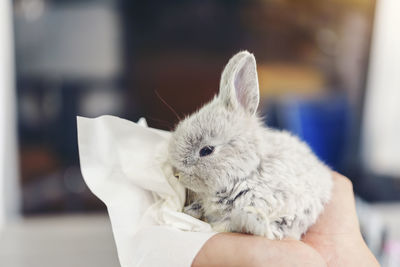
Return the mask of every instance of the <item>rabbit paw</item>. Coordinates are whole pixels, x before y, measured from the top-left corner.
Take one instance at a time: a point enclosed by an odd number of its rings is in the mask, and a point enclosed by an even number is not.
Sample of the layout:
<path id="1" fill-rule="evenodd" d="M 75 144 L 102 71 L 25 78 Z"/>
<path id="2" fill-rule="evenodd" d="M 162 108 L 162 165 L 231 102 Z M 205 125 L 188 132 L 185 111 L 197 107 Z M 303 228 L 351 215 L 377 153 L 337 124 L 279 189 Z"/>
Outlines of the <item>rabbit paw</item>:
<path id="1" fill-rule="evenodd" d="M 191 205 L 186 206 L 183 208 L 183 212 L 197 219 L 201 219 L 203 216 L 203 208 L 201 203 L 197 201 L 190 204 Z"/>
<path id="2" fill-rule="evenodd" d="M 285 230 L 287 225 L 291 223 L 292 220 L 289 218 L 281 218 L 275 221 L 270 221 L 266 213 L 261 210 L 254 207 L 250 206 L 242 209 L 233 211 L 232 214 L 230 224 L 230 230 L 235 232 L 239 232 L 262 236 L 266 237 L 270 239 L 283 239 L 286 235 Z"/>
<path id="3" fill-rule="evenodd" d="M 245 207 L 247 208 L 233 210 L 231 214 L 230 226 L 230 230 L 234 232 L 239 232 L 269 237 L 270 235 L 269 230 L 267 226 L 266 220 L 267 216 L 260 210 L 253 207 Z"/>

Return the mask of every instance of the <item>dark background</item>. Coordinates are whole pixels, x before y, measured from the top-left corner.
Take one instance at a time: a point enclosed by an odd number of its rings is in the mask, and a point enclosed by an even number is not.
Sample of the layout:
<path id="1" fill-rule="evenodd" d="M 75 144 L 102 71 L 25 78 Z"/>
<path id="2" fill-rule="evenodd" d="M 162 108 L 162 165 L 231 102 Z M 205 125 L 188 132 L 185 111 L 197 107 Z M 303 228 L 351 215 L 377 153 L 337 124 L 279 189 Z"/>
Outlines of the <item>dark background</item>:
<path id="1" fill-rule="evenodd" d="M 173 108 L 179 116 L 191 113 L 212 98 L 217 91 L 221 72 L 230 57 L 240 50 L 248 50 L 255 54 L 258 66 L 262 104 L 259 111 L 269 126 L 290 130 L 310 144 L 313 149 L 328 165 L 352 178 L 356 192 L 369 201 L 390 200 L 398 198 L 398 183 L 390 178 L 375 179 L 376 174 L 368 173 L 360 166 L 360 135 L 375 1 L 268 0 L 262 1 L 122 1 L 91 0 L 79 1 L 14 1 L 15 45 L 17 65 L 18 122 L 23 210 L 25 214 L 102 210 L 105 206 L 89 192 L 80 174 L 76 130 L 76 115 L 94 117 L 106 114 L 114 115 L 135 121 L 144 116 L 151 127 L 172 130 L 178 119 L 163 101 Z"/>

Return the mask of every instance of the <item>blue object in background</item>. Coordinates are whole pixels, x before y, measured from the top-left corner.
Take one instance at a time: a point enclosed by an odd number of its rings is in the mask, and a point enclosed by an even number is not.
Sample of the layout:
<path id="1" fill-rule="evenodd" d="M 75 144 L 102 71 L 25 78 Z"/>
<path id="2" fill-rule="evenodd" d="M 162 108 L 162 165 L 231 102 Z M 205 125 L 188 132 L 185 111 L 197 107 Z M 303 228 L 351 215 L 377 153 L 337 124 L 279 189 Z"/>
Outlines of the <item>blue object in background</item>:
<path id="1" fill-rule="evenodd" d="M 344 95 L 327 95 L 322 97 L 309 99 L 295 98 L 286 99 L 276 105 L 276 112 L 278 127 L 288 130 L 310 145 L 312 149 L 320 159 L 334 169 L 338 170 L 343 160 L 349 134 L 349 130 L 350 110 L 348 101 Z"/>

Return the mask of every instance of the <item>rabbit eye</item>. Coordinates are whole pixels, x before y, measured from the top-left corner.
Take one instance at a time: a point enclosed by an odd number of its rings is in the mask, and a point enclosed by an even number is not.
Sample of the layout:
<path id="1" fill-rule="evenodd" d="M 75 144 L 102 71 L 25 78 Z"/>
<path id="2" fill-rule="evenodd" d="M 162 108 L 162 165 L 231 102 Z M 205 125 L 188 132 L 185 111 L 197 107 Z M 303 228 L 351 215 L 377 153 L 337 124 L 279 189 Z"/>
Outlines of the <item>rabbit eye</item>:
<path id="1" fill-rule="evenodd" d="M 206 146 L 202 148 L 199 153 L 201 158 L 202 157 L 212 154 L 210 153 L 213 153 L 214 149 L 214 147 L 213 146 Z"/>

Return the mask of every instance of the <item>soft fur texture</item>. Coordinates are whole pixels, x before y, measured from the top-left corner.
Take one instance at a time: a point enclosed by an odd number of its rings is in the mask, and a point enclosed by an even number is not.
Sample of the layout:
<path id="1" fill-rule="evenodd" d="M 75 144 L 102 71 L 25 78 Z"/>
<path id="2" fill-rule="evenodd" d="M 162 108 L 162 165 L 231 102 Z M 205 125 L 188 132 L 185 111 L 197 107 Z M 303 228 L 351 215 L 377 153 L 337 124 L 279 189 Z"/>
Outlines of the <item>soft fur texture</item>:
<path id="1" fill-rule="evenodd" d="M 312 152 L 307 145 L 287 132 L 274 130 L 264 127 L 256 113 L 259 102 L 259 91 L 255 57 L 246 50 L 233 56 L 222 73 L 219 95 L 195 113 L 181 121 L 175 129 L 169 145 L 169 160 L 180 182 L 194 194 L 194 200 L 183 209 L 186 213 L 210 223 L 216 231 L 241 232 L 263 236 L 273 239 L 281 239 L 287 237 L 298 239 L 316 221 L 324 206 L 330 199 L 332 183 L 331 172 Z M 198 151 L 207 146 L 216 147 L 211 154 L 201 157 Z"/>

